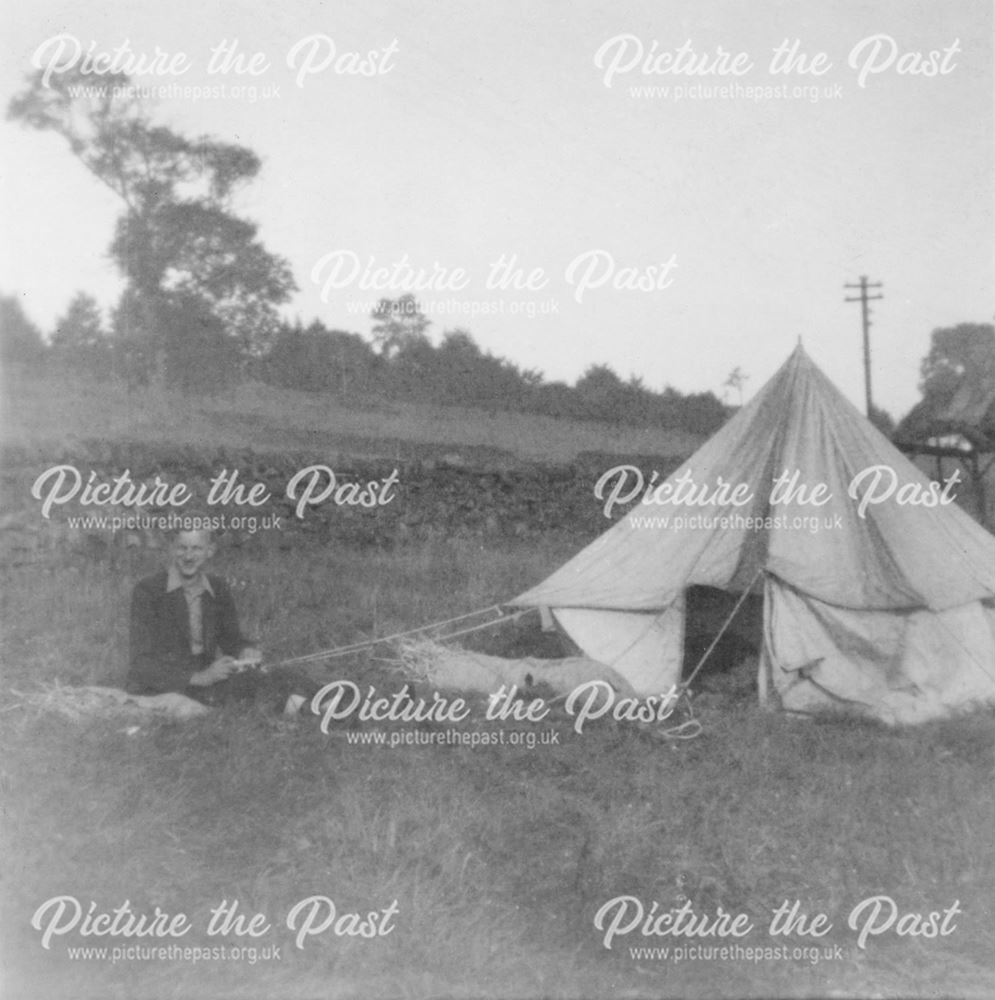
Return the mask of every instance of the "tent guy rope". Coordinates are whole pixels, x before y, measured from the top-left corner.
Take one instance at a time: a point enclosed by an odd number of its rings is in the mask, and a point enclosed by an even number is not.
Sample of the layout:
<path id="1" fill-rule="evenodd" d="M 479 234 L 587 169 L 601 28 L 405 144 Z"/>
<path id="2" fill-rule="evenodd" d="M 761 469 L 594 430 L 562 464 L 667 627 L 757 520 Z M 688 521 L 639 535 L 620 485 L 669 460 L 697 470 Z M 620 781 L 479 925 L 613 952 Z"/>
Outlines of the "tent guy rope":
<path id="1" fill-rule="evenodd" d="M 527 614 L 535 612 L 535 608 L 526 608 L 511 614 L 506 614 L 498 603 L 481 609 L 448 619 L 384 636 L 288 658 L 265 666 L 266 670 L 335 658 L 397 640 L 453 625 L 490 613 L 498 613 L 497 618 L 439 637 L 440 641 L 444 641 L 501 624 L 513 621 Z"/>

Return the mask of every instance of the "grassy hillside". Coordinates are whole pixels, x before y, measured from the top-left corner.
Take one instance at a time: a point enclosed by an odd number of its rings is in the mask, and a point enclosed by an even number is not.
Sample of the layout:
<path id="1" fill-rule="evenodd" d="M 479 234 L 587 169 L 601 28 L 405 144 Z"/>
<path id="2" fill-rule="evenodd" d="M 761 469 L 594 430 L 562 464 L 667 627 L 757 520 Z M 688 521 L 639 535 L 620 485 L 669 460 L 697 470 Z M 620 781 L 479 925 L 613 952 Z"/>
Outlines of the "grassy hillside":
<path id="1" fill-rule="evenodd" d="M 162 389 L 129 390 L 121 383 L 7 372 L 3 381 L 3 442 L 27 448 L 56 444 L 71 448 L 73 442 L 87 439 L 170 442 L 211 447 L 251 448 L 258 451 L 278 450 L 313 451 L 317 455 L 342 454 L 403 459 L 414 449 L 428 449 L 436 454 L 455 452 L 465 459 L 496 463 L 515 461 L 569 462 L 582 452 L 684 456 L 694 449 L 700 438 L 682 431 L 624 427 L 497 411 L 493 412 L 372 399 L 342 399 L 248 383 L 214 397 L 190 397 Z"/>

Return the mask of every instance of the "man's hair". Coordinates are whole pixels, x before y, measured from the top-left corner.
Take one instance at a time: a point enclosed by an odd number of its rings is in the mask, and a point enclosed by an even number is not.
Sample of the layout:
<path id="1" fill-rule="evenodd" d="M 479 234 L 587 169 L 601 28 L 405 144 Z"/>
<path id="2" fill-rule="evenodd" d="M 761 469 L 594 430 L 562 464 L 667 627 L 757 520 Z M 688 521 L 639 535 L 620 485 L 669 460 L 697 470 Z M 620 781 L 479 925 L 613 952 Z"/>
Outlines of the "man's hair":
<path id="1" fill-rule="evenodd" d="M 164 537 L 169 545 L 174 544 L 181 534 L 200 534 L 206 536 L 208 544 L 214 544 L 216 540 L 214 530 L 208 527 L 185 527 L 181 525 L 180 526 L 170 527 L 164 531 Z"/>

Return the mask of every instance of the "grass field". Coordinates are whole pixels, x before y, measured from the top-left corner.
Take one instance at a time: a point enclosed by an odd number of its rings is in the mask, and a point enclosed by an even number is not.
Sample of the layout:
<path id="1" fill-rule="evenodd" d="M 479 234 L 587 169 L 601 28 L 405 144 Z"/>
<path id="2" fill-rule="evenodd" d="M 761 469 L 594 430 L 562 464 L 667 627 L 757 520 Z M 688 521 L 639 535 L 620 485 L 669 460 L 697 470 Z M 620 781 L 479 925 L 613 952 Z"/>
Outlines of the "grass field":
<path id="1" fill-rule="evenodd" d="M 4 955 L 10 997 L 767 996 L 991 996 L 995 967 L 989 943 L 995 885 L 992 719 L 981 717 L 903 732 L 864 723 L 811 723 L 763 713 L 749 702 L 713 698 L 701 712 L 704 735 L 687 743 L 665 744 L 623 723 L 598 720 L 577 734 L 563 713 L 517 729 L 559 733 L 558 745 L 393 747 L 349 744 L 347 724 L 323 734 L 315 719 L 287 722 L 257 709 L 227 709 L 188 723 L 66 717 L 29 697 L 54 683 L 120 683 L 124 658 L 124 605 L 131 580 L 152 565 L 100 562 L 17 570 L 4 583 Z M 248 622 L 281 657 L 429 621 L 510 595 L 566 554 L 532 547 L 484 553 L 474 546 L 439 543 L 384 555 L 350 551 L 227 553 L 220 565 L 237 583 Z M 743 944 L 785 945 L 765 933 L 771 911 L 786 900 L 831 917 L 834 927 L 818 944 L 842 947 L 832 960 L 674 961 L 633 957 L 629 947 L 683 943 L 631 933 L 605 948 L 592 920 L 602 904 L 625 893 L 668 909 L 687 896 L 698 914 L 745 913 L 756 927 Z M 237 898 L 242 912 L 265 914 L 271 927 L 256 941 L 258 961 L 71 961 L 67 948 L 136 942 L 57 935 L 46 952 L 29 918 L 44 901 L 62 894 L 109 911 L 128 899 L 136 912 L 185 912 L 195 927 L 181 943 L 199 947 L 240 944 L 234 935 L 204 936 L 211 907 Z M 857 902 L 881 893 L 908 911 L 963 910 L 951 935 L 929 940 L 881 934 L 859 949 L 845 919 Z M 397 900 L 392 934 L 371 939 L 316 934 L 298 950 L 285 920 L 295 903 L 314 894 L 333 899 L 341 912 L 382 910 Z M 389 693 L 401 686 L 381 650 L 318 670 L 320 678 L 350 678 Z M 462 730 L 496 732 L 479 705 Z M 790 947 L 811 947 L 812 940 L 792 935 Z M 276 945 L 280 960 L 260 957 Z"/>
<path id="2" fill-rule="evenodd" d="M 430 445 L 440 453 L 451 450 L 493 461 L 531 460 L 568 462 L 584 451 L 675 456 L 689 455 L 701 438 L 684 432 L 573 421 L 502 411 L 487 411 L 370 399 L 341 399 L 324 395 L 279 389 L 259 383 L 246 383 L 215 397 L 188 398 L 161 388 L 130 391 L 120 382 L 96 382 L 64 376 L 8 375 L 2 387 L 4 442 L 22 447 L 61 445 L 69 447 L 83 440 L 176 442 L 211 447 L 251 447 L 257 450 L 309 450 L 332 457 L 337 450 L 354 457 L 402 458 L 416 445 Z"/>
<path id="3" fill-rule="evenodd" d="M 323 732 L 313 716 L 291 721 L 257 707 L 228 708 L 186 723 L 70 713 L 55 685 L 121 684 L 126 664 L 127 596 L 136 579 L 155 568 L 156 554 L 139 549 L 92 555 L 48 553 L 38 563 L 3 569 L 0 787 L 4 791 L 1 924 L 5 998 L 419 997 L 991 997 L 995 991 L 995 957 L 990 944 L 995 911 L 994 719 L 987 714 L 903 731 L 857 721 L 810 722 L 763 712 L 750 700 L 719 694 L 698 698 L 703 735 L 685 742 L 668 742 L 626 723 L 598 719 L 577 733 L 560 706 L 541 722 L 486 722 L 481 702 L 459 724 L 339 723 Z M 380 549 L 259 544 L 221 551 L 216 566 L 232 580 L 246 625 L 273 660 L 398 631 L 506 600 L 550 572 L 575 548 L 569 540 L 500 544 L 445 539 Z M 5 425 L 15 443 L 131 434 L 119 399 L 53 398 L 50 406 L 23 396 L 16 424 Z M 191 929 L 179 940 L 82 934 L 83 922 L 44 946 L 31 918 L 47 899 L 70 896 L 97 915 L 129 903 L 132 913 L 186 915 Z M 647 915 L 686 905 L 698 916 L 741 915 L 753 928 L 742 938 L 618 935 L 606 949 L 597 912 L 622 895 L 641 901 Z M 896 901 L 905 931 L 929 928 L 908 915 L 957 910 L 941 936 L 898 936 L 896 923 L 861 946 L 846 919 L 862 900 L 881 895 Z M 315 667 L 313 680 L 349 679 L 387 695 L 403 686 L 387 647 Z M 399 746 L 357 742 L 364 733 L 443 733 L 506 737 L 506 744 Z M 822 937 L 769 934 L 772 910 L 795 900 L 810 918 L 822 912 L 833 925 Z M 297 948 L 303 914 L 286 924 L 297 903 L 313 897 L 335 901 L 338 922 L 318 931 L 328 911 Z M 523 648 L 532 623 L 475 636 L 476 647 L 498 653 Z M 173 944 L 199 950 L 187 958 L 116 957 L 113 948 Z M 246 924 L 207 935 L 211 911 L 224 901 L 246 917 Z M 191 435 L 225 424 L 223 401 L 187 417 Z M 750 957 L 683 952 L 679 945 L 753 948 Z M 132 433 L 153 434 L 158 427 L 151 403 Z M 77 947 L 108 948 L 107 956 L 70 954 Z M 257 936 L 237 934 L 258 913 Z M 232 419 L 233 444 L 251 443 Z M 390 424 L 370 415 L 366 434 Z M 670 947 L 667 957 L 631 948 Z"/>

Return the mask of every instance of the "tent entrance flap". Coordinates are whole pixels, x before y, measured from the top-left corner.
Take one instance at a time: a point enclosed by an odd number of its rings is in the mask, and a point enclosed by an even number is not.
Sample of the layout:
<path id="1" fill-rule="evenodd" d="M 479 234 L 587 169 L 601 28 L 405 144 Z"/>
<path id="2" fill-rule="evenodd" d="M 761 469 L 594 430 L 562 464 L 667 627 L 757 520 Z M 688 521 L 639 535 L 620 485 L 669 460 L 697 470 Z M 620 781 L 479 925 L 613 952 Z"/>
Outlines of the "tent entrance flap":
<path id="1" fill-rule="evenodd" d="M 680 682 L 683 655 L 684 601 L 682 596 L 663 611 L 633 612 L 578 608 L 553 608 L 553 614 L 558 624 L 586 655 L 612 668 L 639 694 L 664 693 Z"/>
<path id="2" fill-rule="evenodd" d="M 861 611 L 830 606 L 800 593 L 778 581 L 768 579 L 765 606 L 765 643 L 761 670 L 786 710 L 810 712 L 849 705 L 892 724 L 916 724 L 976 704 L 990 703 L 995 692 L 995 613 L 979 601 L 937 613 L 924 608 L 903 612 Z"/>

